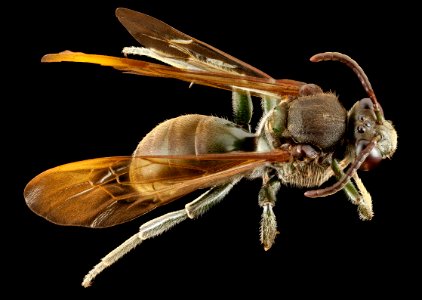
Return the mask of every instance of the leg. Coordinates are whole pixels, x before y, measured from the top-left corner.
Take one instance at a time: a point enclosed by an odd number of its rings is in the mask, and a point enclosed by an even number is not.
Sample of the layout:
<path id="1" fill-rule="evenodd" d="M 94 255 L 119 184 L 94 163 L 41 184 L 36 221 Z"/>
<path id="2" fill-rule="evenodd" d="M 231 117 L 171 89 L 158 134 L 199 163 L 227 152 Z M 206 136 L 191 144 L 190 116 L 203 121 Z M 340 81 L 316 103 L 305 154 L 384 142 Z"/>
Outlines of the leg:
<path id="1" fill-rule="evenodd" d="M 145 223 L 140 227 L 139 232 L 131 237 L 104 257 L 84 278 L 81 286 L 89 287 L 92 283 L 96 276 L 127 253 L 145 240 L 159 235 L 163 233 L 179 223 L 189 218 L 194 218 L 199 216 L 223 198 L 240 179 L 240 177 L 228 183 L 212 188 L 190 203 L 187 204 L 184 209 L 172 212 L 156 218 Z"/>
<path id="2" fill-rule="evenodd" d="M 268 145 L 270 145 L 272 149 L 281 147 L 281 142 L 280 142 L 283 138 L 282 136 L 286 129 L 287 115 L 288 108 L 287 103 L 289 99 L 288 97 L 282 97 L 281 99 L 275 98 L 269 96 L 265 96 L 261 98 L 262 108 L 264 113 L 258 124 L 256 131 L 256 135 L 264 137 L 267 141 Z"/>
<path id="3" fill-rule="evenodd" d="M 367 190 L 366 189 L 361 180 L 358 176 L 356 172 L 353 176 L 353 178 L 357 186 L 362 197 L 361 200 L 358 205 L 358 209 L 359 215 L 362 220 L 371 220 L 374 214 L 373 211 L 372 200 L 371 196 Z"/>
<path id="4" fill-rule="evenodd" d="M 92 283 L 96 276 L 119 259 L 146 239 L 160 234 L 174 226 L 187 218 L 186 210 L 182 209 L 174 212 L 169 213 L 143 224 L 140 228 L 139 232 L 135 234 L 101 259 L 101 261 L 91 269 L 87 275 L 86 274 L 81 285 L 88 288 Z"/>
<path id="5" fill-rule="evenodd" d="M 305 192 L 305 196 L 312 198 L 323 197 L 334 194 L 341 190 L 345 189 L 346 185 L 349 185 L 350 179 L 356 176 L 357 171 L 368 156 L 377 144 L 381 137 L 376 135 L 369 143 L 357 156 L 351 163 L 344 174 L 343 171 L 338 165 L 335 159 L 333 160 L 331 165 L 333 170 L 336 175 L 338 180 L 332 185 L 328 187 L 320 189 L 312 190 Z M 341 174 L 341 177 L 337 176 Z"/>
<path id="6" fill-rule="evenodd" d="M 239 91 L 233 90 L 232 95 L 232 102 L 234 118 L 234 122 L 250 132 L 251 132 L 250 123 L 252 117 L 253 111 L 253 105 L 251 95 L 248 91 Z"/>
<path id="7" fill-rule="evenodd" d="M 224 198 L 233 187 L 241 179 L 240 177 L 235 179 L 228 183 L 217 186 L 210 189 L 206 192 L 193 201 L 185 205 L 185 210 L 189 218 L 192 219 L 199 217 L 201 215 Z"/>
<path id="8" fill-rule="evenodd" d="M 352 181 L 348 181 L 343 189 L 347 196 L 348 196 L 352 203 L 358 206 L 358 210 L 359 216 L 362 220 L 371 220 L 373 216 L 372 199 L 359 177 L 358 176 L 356 171 L 352 177 L 355 182 L 357 186 L 356 188 Z M 344 176 L 344 172 L 341 169 L 337 161 L 333 159 L 333 164 L 332 164 L 335 175 L 338 179 L 342 178 Z"/>
<path id="9" fill-rule="evenodd" d="M 260 239 L 265 251 L 269 250 L 273 244 L 278 233 L 277 228 L 277 224 L 275 215 L 273 211 L 273 207 L 276 201 L 276 194 L 280 187 L 280 182 L 277 177 L 273 175 L 271 177 L 269 174 L 270 171 L 265 171 L 263 178 L 263 185 L 259 193 L 259 199 L 258 197 L 259 204 L 263 209 L 261 221 L 260 235 Z"/>

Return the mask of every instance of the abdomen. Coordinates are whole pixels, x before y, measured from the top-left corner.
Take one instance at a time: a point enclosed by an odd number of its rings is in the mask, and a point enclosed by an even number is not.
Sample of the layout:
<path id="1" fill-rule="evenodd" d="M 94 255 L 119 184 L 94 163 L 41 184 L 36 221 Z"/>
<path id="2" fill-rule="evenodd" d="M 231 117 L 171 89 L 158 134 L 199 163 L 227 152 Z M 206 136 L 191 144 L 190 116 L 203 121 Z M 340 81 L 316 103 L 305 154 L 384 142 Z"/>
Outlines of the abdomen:
<path id="1" fill-rule="evenodd" d="M 246 140 L 254 137 L 254 135 L 238 127 L 233 123 L 224 119 L 210 116 L 193 114 L 182 116 L 168 120 L 158 125 L 142 139 L 133 155 L 184 155 L 214 153 L 221 153 L 239 150 L 245 150 Z"/>
<path id="2" fill-rule="evenodd" d="M 174 184 L 177 180 L 182 181 L 186 178 L 193 178 L 201 174 L 194 168 L 185 168 L 175 167 L 168 164 L 149 164 L 142 160 L 137 160 L 135 156 L 160 155 L 195 155 L 213 153 L 223 153 L 240 150 L 247 151 L 252 151 L 254 146 L 255 135 L 242 129 L 232 122 L 216 117 L 193 114 L 191 115 L 186 115 L 165 121 L 157 126 L 141 140 L 133 154 L 133 158 L 130 170 L 130 177 L 132 182 L 155 182 L 150 184 L 143 184 L 138 186 L 137 189 L 143 191 L 151 191 L 161 188 L 159 178 L 173 178 L 177 179 L 171 183 L 167 180 L 165 184 Z"/>

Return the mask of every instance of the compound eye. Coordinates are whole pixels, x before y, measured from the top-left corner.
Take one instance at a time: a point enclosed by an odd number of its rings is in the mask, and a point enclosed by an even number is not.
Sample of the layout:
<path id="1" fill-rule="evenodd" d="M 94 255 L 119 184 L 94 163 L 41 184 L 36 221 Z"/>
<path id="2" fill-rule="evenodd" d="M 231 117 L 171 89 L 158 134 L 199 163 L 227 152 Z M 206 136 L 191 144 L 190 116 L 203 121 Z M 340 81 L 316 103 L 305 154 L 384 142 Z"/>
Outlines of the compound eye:
<path id="1" fill-rule="evenodd" d="M 378 165 L 382 159 L 382 156 L 378 148 L 374 147 L 371 151 L 370 153 L 362 164 L 359 169 L 364 171 L 368 171 L 372 169 Z M 357 145 L 356 149 L 357 155 L 364 149 L 365 149 L 369 142 L 365 140 L 360 140 Z"/>

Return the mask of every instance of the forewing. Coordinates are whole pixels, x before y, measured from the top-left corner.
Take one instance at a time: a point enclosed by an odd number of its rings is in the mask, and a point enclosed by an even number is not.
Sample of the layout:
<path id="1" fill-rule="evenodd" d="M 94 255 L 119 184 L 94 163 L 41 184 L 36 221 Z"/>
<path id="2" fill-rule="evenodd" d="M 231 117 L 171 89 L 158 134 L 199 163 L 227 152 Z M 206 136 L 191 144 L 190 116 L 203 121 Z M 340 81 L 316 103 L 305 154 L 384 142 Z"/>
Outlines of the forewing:
<path id="1" fill-rule="evenodd" d="M 117 18 L 133 37 L 143 46 L 154 51 L 164 62 L 171 64 L 171 61 L 179 62 L 178 66 L 183 66 L 195 68 L 202 70 L 227 72 L 265 78 L 271 78 L 268 74 L 214 47 L 185 34 L 163 22 L 151 16 L 125 8 L 118 8 L 116 11 Z"/>
<path id="2" fill-rule="evenodd" d="M 267 78 L 257 77 L 225 72 L 190 70 L 184 70 L 173 67 L 132 59 L 92 54 L 87 54 L 79 52 L 64 51 L 60 53 L 44 55 L 41 62 L 78 62 L 98 64 L 105 66 L 113 67 L 118 70 L 139 75 L 155 77 L 173 78 L 196 84 L 210 86 L 231 91 L 235 87 L 250 91 L 253 94 L 259 96 L 264 95 L 279 98 L 283 96 L 296 96 L 301 86 L 306 83 L 287 79 L 278 80 Z"/>
<path id="3" fill-rule="evenodd" d="M 127 175 L 131 161 L 131 157 L 109 157 L 76 162 L 67 164 L 50 169 L 33 178 L 27 185 L 24 192 L 27 205 L 36 213 L 52 222 L 63 225 L 78 225 L 92 227 L 105 227 L 120 223 L 134 217 L 130 211 L 123 211 L 127 204 L 132 203 L 138 199 L 138 194 L 131 185 L 127 184 Z M 146 204 L 145 210 L 149 209 Z"/>
<path id="4" fill-rule="evenodd" d="M 201 188 L 205 188 L 223 183 L 235 176 L 241 176 L 261 166 L 271 159 L 274 155 L 270 157 L 264 155 L 258 156 L 251 154 L 229 155 L 217 154 L 217 155 L 162 157 L 111 157 L 94 159 L 71 163 L 50 169 L 40 174 L 30 181 L 25 188 L 24 195 L 27 205 L 36 213 L 52 222 L 63 225 L 71 225 L 91 227 L 107 227 L 129 221 L 153 209 Z M 142 165 L 143 170 L 153 170 L 157 166 L 169 166 L 181 171 L 165 176 L 156 176 L 152 175 L 147 178 L 134 182 L 129 179 L 129 170 L 134 159 L 137 163 L 136 168 Z M 276 159 L 282 161 L 288 160 L 288 154 L 280 154 Z"/>

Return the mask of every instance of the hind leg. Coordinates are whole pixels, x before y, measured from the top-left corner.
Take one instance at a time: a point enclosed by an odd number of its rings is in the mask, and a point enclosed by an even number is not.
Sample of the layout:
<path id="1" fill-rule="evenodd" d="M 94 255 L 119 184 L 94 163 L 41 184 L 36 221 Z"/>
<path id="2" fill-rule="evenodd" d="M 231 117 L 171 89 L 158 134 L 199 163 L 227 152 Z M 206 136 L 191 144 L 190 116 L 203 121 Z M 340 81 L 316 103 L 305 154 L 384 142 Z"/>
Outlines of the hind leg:
<path id="1" fill-rule="evenodd" d="M 187 204 L 184 209 L 168 213 L 164 215 L 151 220 L 140 226 L 139 232 L 134 235 L 104 257 L 83 279 L 82 286 L 89 287 L 92 283 L 96 276 L 127 253 L 145 240 L 155 237 L 163 233 L 179 223 L 189 218 L 193 219 L 201 215 L 214 205 L 224 198 L 224 197 L 241 178 L 236 178 L 230 182 L 210 189 L 193 201 Z"/>
<path id="2" fill-rule="evenodd" d="M 253 106 L 251 94 L 247 91 L 243 91 L 233 90 L 232 95 L 232 100 L 233 114 L 234 122 L 246 130 L 251 132 L 251 127 L 250 123 L 252 118 L 253 110 Z"/>

